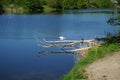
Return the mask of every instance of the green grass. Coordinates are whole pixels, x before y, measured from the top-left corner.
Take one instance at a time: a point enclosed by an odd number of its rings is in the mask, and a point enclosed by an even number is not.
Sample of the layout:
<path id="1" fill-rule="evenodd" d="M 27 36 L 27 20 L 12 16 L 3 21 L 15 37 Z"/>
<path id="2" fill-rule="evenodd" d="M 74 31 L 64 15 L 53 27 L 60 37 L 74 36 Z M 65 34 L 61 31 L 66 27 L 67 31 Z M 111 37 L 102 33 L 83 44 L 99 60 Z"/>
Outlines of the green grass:
<path id="1" fill-rule="evenodd" d="M 120 19 L 120 15 L 119 15 L 115 17 L 117 18 L 115 19 Z"/>
<path id="2" fill-rule="evenodd" d="M 88 55 L 84 58 L 83 58 L 75 64 L 75 65 L 69 73 L 61 78 L 60 80 L 80 80 L 87 79 L 87 75 L 84 73 L 86 72 L 85 69 L 86 67 L 95 61 L 99 59 L 104 57 L 109 54 L 113 54 L 113 52 L 118 51 L 120 50 L 120 44 L 119 46 L 118 42 L 116 38 L 113 38 L 113 36 L 120 36 L 120 30 L 119 30 L 114 34 L 112 34 L 108 32 L 106 33 L 106 37 L 105 44 L 100 45 L 102 46 L 96 47 L 95 47 L 91 49 L 88 51 Z"/>
<path id="3" fill-rule="evenodd" d="M 57 10 L 54 8 L 52 8 L 48 6 L 44 5 L 43 8 L 44 8 L 44 12 L 47 13 Z"/>
<path id="4" fill-rule="evenodd" d="M 120 49 L 120 45 L 119 45 L 116 43 L 113 43 L 109 44 L 105 44 L 97 48 L 97 47 L 92 49 L 88 51 L 88 53 L 87 57 L 86 57 L 82 59 L 77 63 L 75 65 L 69 73 L 59 80 L 77 80 L 80 79 L 78 80 L 87 79 L 87 75 L 84 73 L 86 72 L 85 69 L 86 67 L 98 59 L 102 58 L 108 54 L 112 54 L 112 52 L 118 51 Z"/>

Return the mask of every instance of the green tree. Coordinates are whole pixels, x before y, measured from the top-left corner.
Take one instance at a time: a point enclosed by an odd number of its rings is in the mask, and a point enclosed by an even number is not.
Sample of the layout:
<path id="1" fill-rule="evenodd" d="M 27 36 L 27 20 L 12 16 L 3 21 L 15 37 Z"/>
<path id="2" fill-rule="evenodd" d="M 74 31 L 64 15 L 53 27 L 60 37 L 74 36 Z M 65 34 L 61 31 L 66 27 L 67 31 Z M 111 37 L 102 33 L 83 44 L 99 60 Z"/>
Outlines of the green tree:
<path id="1" fill-rule="evenodd" d="M 34 13 L 38 12 L 42 12 L 43 10 L 43 5 L 41 0 L 28 0 L 30 1 L 25 1 L 24 6 L 24 8 L 28 9 L 28 12 L 34 12 L 32 13 L 36 12 Z"/>
<path id="2" fill-rule="evenodd" d="M 100 0 L 98 4 L 100 8 L 105 8 L 112 7 L 112 4 L 111 0 Z"/>
<path id="3" fill-rule="evenodd" d="M 57 4 L 56 0 L 46 0 L 46 5 L 53 8 L 56 8 Z"/>
<path id="4" fill-rule="evenodd" d="M 63 7 L 63 0 L 46 0 L 46 5 L 52 8 L 56 8 L 56 10 L 61 10 Z"/>
<path id="5" fill-rule="evenodd" d="M 88 3 L 84 0 L 78 0 L 77 5 L 78 8 L 87 8 L 87 4 L 85 3 Z"/>
<path id="6" fill-rule="evenodd" d="M 56 0 L 57 6 L 55 6 L 59 9 L 62 9 L 63 7 L 63 0 Z"/>
<path id="7" fill-rule="evenodd" d="M 118 4 L 120 4 L 120 0 L 117 0 Z"/>
<path id="8" fill-rule="evenodd" d="M 55 8 L 56 10 L 69 9 L 76 9 L 91 8 L 109 8 L 113 6 L 113 3 L 112 5 L 111 0 L 0 0 L 1 4 L 0 7 L 1 5 L 1 12 L 5 7 L 5 9 L 10 8 L 11 8 L 11 5 L 13 9 L 18 9 L 16 8 L 20 9 L 20 8 L 24 10 L 25 8 L 25 12 L 27 10 L 29 12 L 39 12 L 43 11 L 43 6 L 46 5 L 50 7 L 51 8 Z M 120 0 L 117 0 L 119 4 L 120 4 Z"/>
<path id="9" fill-rule="evenodd" d="M 63 0 L 63 7 L 66 9 L 72 9 L 77 8 L 77 2 L 80 0 Z"/>
<path id="10" fill-rule="evenodd" d="M 14 2 L 16 6 L 20 6 L 21 7 L 25 5 L 25 2 L 28 0 L 15 0 L 15 2 Z"/>
<path id="11" fill-rule="evenodd" d="M 4 8 L 1 2 L 0 3 L 0 14 L 4 13 Z"/>
<path id="12" fill-rule="evenodd" d="M 14 3 L 16 1 L 14 0 L 3 0 L 2 2 L 5 6 L 9 6 L 9 5 Z"/>

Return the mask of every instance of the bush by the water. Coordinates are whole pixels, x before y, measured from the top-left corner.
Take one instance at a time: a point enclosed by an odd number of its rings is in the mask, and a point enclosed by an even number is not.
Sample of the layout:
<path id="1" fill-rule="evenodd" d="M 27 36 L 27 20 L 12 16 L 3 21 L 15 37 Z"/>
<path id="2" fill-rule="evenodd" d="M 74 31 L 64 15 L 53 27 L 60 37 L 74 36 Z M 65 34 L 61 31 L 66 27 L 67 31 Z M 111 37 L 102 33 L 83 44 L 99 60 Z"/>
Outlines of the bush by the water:
<path id="1" fill-rule="evenodd" d="M 37 12 L 41 11 L 39 12 L 46 10 L 44 6 L 50 7 L 51 8 L 55 8 L 51 10 L 56 10 L 54 9 L 58 10 L 71 9 L 78 9 L 93 8 L 109 8 L 113 7 L 113 2 L 112 4 L 111 0 L 0 0 L 0 2 L 4 8 L 1 9 L 5 9 L 5 10 L 9 8 L 10 9 L 14 9 L 23 8 L 21 9 L 26 10 L 30 12 Z"/>

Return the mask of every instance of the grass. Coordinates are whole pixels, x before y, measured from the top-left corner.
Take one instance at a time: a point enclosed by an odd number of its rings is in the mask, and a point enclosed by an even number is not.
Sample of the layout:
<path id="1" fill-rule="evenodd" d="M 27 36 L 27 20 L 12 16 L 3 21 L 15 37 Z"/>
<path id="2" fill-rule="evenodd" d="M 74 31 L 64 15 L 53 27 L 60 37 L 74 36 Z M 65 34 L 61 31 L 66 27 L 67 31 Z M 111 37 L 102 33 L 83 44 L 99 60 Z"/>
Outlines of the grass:
<path id="1" fill-rule="evenodd" d="M 117 18 L 115 19 L 120 19 L 120 15 L 119 15 L 115 17 Z"/>
<path id="2" fill-rule="evenodd" d="M 59 80 L 78 80 L 79 78 L 79 80 L 83 79 L 87 79 L 87 75 L 84 73 L 86 72 L 85 69 L 86 67 L 98 59 L 103 58 L 105 55 L 110 54 L 113 52 L 118 51 L 120 48 L 120 47 L 117 43 L 113 43 L 108 45 L 105 44 L 97 48 L 92 48 L 94 49 L 89 50 L 87 57 L 86 57 L 82 59 L 77 63 L 75 65 L 69 73 Z"/>
<path id="3" fill-rule="evenodd" d="M 52 8 L 48 6 L 44 5 L 43 8 L 44 8 L 44 12 L 47 13 L 57 10 L 54 8 Z"/>
<path id="4" fill-rule="evenodd" d="M 116 41 L 116 40 L 111 37 L 114 36 L 110 33 L 107 33 L 106 35 L 106 39 L 105 44 L 102 45 L 98 47 L 94 47 L 94 48 L 88 51 L 88 55 L 84 58 L 83 58 L 75 64 L 75 65 L 69 73 L 61 78 L 60 80 L 82 80 L 87 79 L 87 75 L 84 73 L 86 72 L 85 69 L 86 67 L 95 61 L 106 56 L 106 55 L 111 54 L 116 51 L 120 50 L 120 46 Z M 116 36 L 119 36 L 120 35 L 120 31 L 119 30 L 117 34 L 116 32 Z"/>

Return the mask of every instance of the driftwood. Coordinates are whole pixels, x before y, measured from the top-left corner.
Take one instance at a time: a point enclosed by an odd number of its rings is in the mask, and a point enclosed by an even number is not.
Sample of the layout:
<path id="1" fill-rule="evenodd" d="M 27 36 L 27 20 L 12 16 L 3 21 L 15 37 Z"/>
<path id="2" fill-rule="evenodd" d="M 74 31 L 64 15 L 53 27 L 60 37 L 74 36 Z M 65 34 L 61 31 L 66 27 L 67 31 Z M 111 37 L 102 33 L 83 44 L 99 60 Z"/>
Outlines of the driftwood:
<path id="1" fill-rule="evenodd" d="M 74 57 L 76 63 L 80 58 L 82 55 L 84 57 L 89 49 L 96 45 L 98 45 L 101 40 L 105 41 L 103 40 L 105 39 L 96 38 L 95 39 L 87 40 L 82 39 L 80 40 L 66 40 L 62 39 L 61 41 L 61 39 L 57 41 L 49 41 L 45 39 L 42 40 L 42 41 L 38 39 L 36 39 L 38 43 L 39 46 L 44 48 L 57 47 L 58 47 L 62 50 L 57 52 L 53 51 L 42 51 L 38 52 L 38 56 L 40 56 L 50 54 L 70 54 L 71 56 L 71 53 Z"/>
<path id="2" fill-rule="evenodd" d="M 101 39 L 97 38 L 94 38 L 96 39 L 86 40 L 83 39 L 79 40 L 62 40 L 52 41 L 48 41 L 45 39 L 41 40 L 43 41 L 38 40 L 39 44 L 38 42 L 38 45 L 45 48 L 53 47 L 56 46 L 54 47 L 59 47 L 65 51 L 63 52 L 68 52 L 66 53 L 71 52 L 81 52 L 81 51 L 90 49 L 91 47 L 97 44 L 99 43 L 97 42 Z M 70 48 L 70 50 L 67 50 L 63 48 Z"/>
<path id="3" fill-rule="evenodd" d="M 80 59 L 81 56 L 83 56 L 83 57 L 87 55 L 87 51 L 92 48 L 94 47 L 98 48 L 96 47 L 101 45 L 99 44 L 105 43 L 103 42 L 107 41 L 108 38 L 97 38 L 96 36 L 96 38 L 89 40 L 83 40 L 85 39 L 77 40 L 64 40 L 64 39 L 56 41 L 50 41 L 43 39 L 42 41 L 38 39 L 36 39 L 38 43 L 39 46 L 44 48 L 57 47 L 58 47 L 62 50 L 57 52 L 53 51 L 42 51 L 38 52 L 38 56 L 50 54 L 70 54 L 71 55 L 72 54 L 74 56 L 75 62 Z M 120 36 L 112 36 L 114 37 L 109 37 L 111 38 L 118 42 L 119 44 L 120 42 Z M 69 50 L 66 49 L 69 48 Z"/>
<path id="4" fill-rule="evenodd" d="M 82 48 L 71 50 L 67 50 L 70 52 L 77 52 L 75 51 L 80 52 L 84 50 L 88 50 L 92 47 L 84 47 L 86 48 Z"/>

